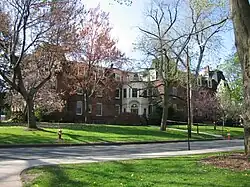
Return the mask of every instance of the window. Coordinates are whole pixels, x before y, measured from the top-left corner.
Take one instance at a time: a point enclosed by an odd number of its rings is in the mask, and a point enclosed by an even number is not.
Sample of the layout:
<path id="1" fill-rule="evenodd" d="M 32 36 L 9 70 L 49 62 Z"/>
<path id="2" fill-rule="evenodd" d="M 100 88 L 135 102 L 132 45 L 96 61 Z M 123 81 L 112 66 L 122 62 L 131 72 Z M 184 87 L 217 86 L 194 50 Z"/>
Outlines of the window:
<path id="1" fill-rule="evenodd" d="M 127 89 L 125 89 L 127 88 L 123 89 L 123 97 L 126 98 L 127 98 Z"/>
<path id="2" fill-rule="evenodd" d="M 208 87 L 211 88 L 212 88 L 212 79 L 210 77 L 208 80 Z"/>
<path id="3" fill-rule="evenodd" d="M 178 88 L 174 87 L 172 89 L 172 94 L 175 96 L 177 96 L 177 89 Z"/>
<path id="4" fill-rule="evenodd" d="M 137 98 L 137 88 L 132 88 L 132 97 Z"/>
<path id="5" fill-rule="evenodd" d="M 83 107 L 82 109 L 83 105 L 82 101 L 77 101 L 76 106 L 76 115 L 82 115 L 82 111 Z"/>
<path id="6" fill-rule="evenodd" d="M 138 105 L 134 104 L 132 105 L 131 106 L 131 113 L 138 114 Z"/>
<path id="7" fill-rule="evenodd" d="M 120 105 L 116 104 L 115 107 L 115 111 L 116 115 L 119 115 L 120 113 Z"/>
<path id="8" fill-rule="evenodd" d="M 92 105 L 90 103 L 88 106 L 88 113 L 92 113 Z"/>
<path id="9" fill-rule="evenodd" d="M 146 116 L 146 113 L 147 109 L 145 107 L 144 110 L 143 115 Z"/>
<path id="10" fill-rule="evenodd" d="M 177 110 L 177 104 L 173 104 L 173 108 L 176 112 Z"/>
<path id="11" fill-rule="evenodd" d="M 153 105 L 151 103 L 148 107 L 148 113 L 149 115 L 152 114 L 153 110 Z"/>
<path id="12" fill-rule="evenodd" d="M 115 75 L 114 73 L 115 80 L 120 81 L 121 80 L 121 76 L 120 75 L 115 73 Z"/>
<path id="13" fill-rule="evenodd" d="M 143 90 L 142 97 L 147 97 L 147 90 Z"/>
<path id="14" fill-rule="evenodd" d="M 101 90 L 98 90 L 96 96 L 99 97 L 103 97 L 102 92 Z"/>
<path id="15" fill-rule="evenodd" d="M 134 74 L 133 80 L 135 81 L 139 81 L 139 77 L 138 74 Z"/>
<path id="16" fill-rule="evenodd" d="M 83 95 L 83 89 L 82 88 L 78 88 L 76 92 L 78 96 L 79 95 Z"/>
<path id="17" fill-rule="evenodd" d="M 202 77 L 198 77 L 197 80 L 197 84 L 198 86 L 202 86 Z"/>
<path id="18" fill-rule="evenodd" d="M 116 99 L 120 99 L 120 89 L 116 89 L 115 96 Z"/>
<path id="19" fill-rule="evenodd" d="M 102 116 L 102 103 L 97 103 L 96 106 L 96 116 Z"/>
<path id="20" fill-rule="evenodd" d="M 126 108 L 125 109 L 124 107 L 123 112 L 126 113 Z"/>

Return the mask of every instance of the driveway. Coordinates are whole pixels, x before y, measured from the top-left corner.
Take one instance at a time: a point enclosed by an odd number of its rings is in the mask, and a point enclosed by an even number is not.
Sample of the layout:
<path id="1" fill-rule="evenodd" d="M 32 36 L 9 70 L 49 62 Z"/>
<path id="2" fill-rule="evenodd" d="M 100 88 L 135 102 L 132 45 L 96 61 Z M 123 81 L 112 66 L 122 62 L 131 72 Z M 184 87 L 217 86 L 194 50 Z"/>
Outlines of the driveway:
<path id="1" fill-rule="evenodd" d="M 66 147 L 54 147 L 32 148 L 12 148 L 0 149 L 0 186 L 9 187 L 21 187 L 20 174 L 24 169 L 35 166 L 42 165 L 76 163 L 96 162 L 100 161 L 121 160 L 132 159 L 151 158 L 172 156 L 194 154 L 208 153 L 226 151 L 230 151 L 243 149 L 243 140 L 219 140 L 217 141 L 191 142 L 191 151 L 187 151 L 187 142 L 172 143 L 150 144 L 116 145 L 118 146 L 88 146 Z"/>

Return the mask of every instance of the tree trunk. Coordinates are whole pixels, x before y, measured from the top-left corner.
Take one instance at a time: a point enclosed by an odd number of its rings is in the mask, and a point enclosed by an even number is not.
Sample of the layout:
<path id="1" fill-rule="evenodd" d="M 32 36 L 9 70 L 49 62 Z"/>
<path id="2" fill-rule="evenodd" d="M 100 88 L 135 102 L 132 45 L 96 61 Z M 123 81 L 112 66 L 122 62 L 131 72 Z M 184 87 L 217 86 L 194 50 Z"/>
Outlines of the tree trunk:
<path id="1" fill-rule="evenodd" d="M 162 131 L 166 131 L 167 124 L 168 112 L 168 85 L 166 84 L 164 84 L 164 89 L 163 104 L 163 110 L 162 114 L 161 125 L 160 130 Z"/>
<path id="2" fill-rule="evenodd" d="M 28 122 L 28 128 L 37 128 L 36 123 L 35 115 L 34 110 L 34 103 L 33 98 L 28 98 L 26 102 L 27 102 L 27 107 L 28 111 L 27 109 L 28 114 L 27 112 L 28 116 L 27 114 L 28 120 L 27 118 Z"/>
<path id="3" fill-rule="evenodd" d="M 87 123 L 88 119 L 87 114 L 88 116 L 88 106 L 87 95 L 85 92 L 83 96 L 84 102 L 84 123 Z"/>
<path id="4" fill-rule="evenodd" d="M 250 127 L 246 126 L 244 128 L 244 140 L 245 152 L 248 157 L 249 159 L 250 157 L 250 151 L 249 153 L 250 147 Z"/>
<path id="5" fill-rule="evenodd" d="M 238 54 L 241 64 L 243 76 L 244 94 L 244 106 L 245 110 L 243 118 L 244 119 L 245 143 L 245 152 L 249 157 L 250 155 L 250 148 L 249 144 L 250 136 L 249 130 L 250 128 L 250 5 L 248 0 L 232 0 L 230 1 L 231 5 L 231 9 L 232 17 L 234 28 L 236 45 Z"/>

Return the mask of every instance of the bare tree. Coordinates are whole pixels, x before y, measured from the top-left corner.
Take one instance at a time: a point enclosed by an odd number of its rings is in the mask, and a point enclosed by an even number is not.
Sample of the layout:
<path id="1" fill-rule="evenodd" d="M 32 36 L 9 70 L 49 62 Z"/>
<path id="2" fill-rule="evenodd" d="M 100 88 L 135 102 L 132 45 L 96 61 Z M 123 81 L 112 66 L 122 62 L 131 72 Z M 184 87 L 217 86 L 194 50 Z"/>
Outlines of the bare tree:
<path id="1" fill-rule="evenodd" d="M 168 91 L 171 86 L 178 80 L 178 72 L 181 67 L 186 67 L 186 48 L 193 40 L 201 42 L 200 45 L 200 50 L 199 61 L 196 69 L 200 69 L 200 66 L 204 55 L 204 51 L 207 46 L 208 41 L 218 32 L 223 25 L 227 18 L 214 22 L 202 23 L 203 20 L 201 14 L 204 12 L 195 12 L 191 6 L 191 11 L 192 15 L 185 20 L 186 22 L 190 18 L 190 24 L 186 24 L 186 26 L 182 28 L 183 22 L 183 17 L 179 10 L 180 5 L 186 5 L 181 4 L 181 1 L 176 1 L 175 3 L 169 4 L 164 3 L 164 1 L 153 1 L 152 6 L 147 16 L 154 25 L 149 25 L 153 28 L 150 30 L 139 28 L 144 35 L 143 42 L 140 43 L 139 48 L 146 54 L 151 56 L 158 61 L 158 65 L 159 77 L 163 82 L 165 92 L 163 102 L 163 113 L 161 126 L 161 130 L 165 130 L 166 126 L 168 102 Z M 208 29 L 212 31 L 210 34 L 205 36 L 204 32 L 205 33 L 209 33 Z M 211 29 L 214 27 L 219 27 L 216 29 Z"/>

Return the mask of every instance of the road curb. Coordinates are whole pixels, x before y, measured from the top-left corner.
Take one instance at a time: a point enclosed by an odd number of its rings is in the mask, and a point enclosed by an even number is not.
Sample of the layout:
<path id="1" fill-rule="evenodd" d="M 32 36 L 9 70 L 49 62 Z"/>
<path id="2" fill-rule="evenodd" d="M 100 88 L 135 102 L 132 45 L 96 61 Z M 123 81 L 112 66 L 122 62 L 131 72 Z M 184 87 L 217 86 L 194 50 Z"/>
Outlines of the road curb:
<path id="1" fill-rule="evenodd" d="M 0 144 L 0 149 L 3 148 L 17 148 L 34 147 L 62 147 L 81 146 L 104 146 L 111 145 L 109 146 L 116 145 L 123 145 L 142 144 L 147 144 L 166 143 L 172 143 L 185 142 L 189 142 L 186 140 L 169 140 L 167 141 L 156 141 L 138 142 L 107 142 L 89 143 L 66 143 L 48 144 L 15 144 L 9 145 L 11 144 Z M 194 140 L 190 140 L 190 142 L 199 141 L 211 141 L 224 140 L 224 138 L 217 138 L 215 139 L 210 139 Z"/>

